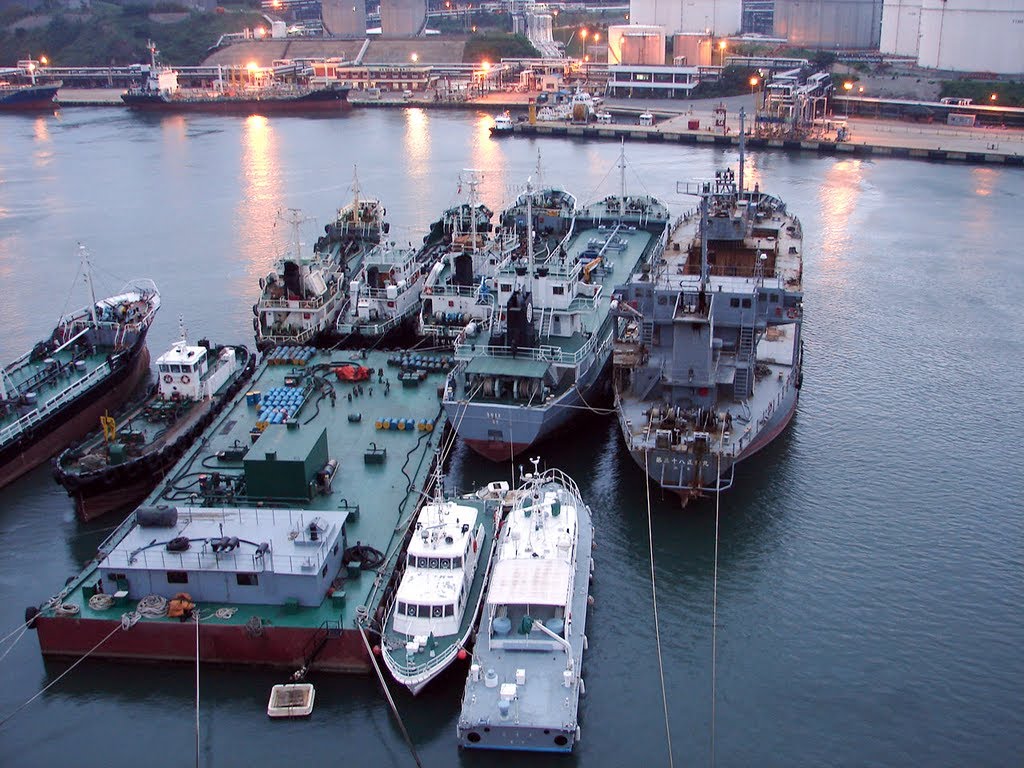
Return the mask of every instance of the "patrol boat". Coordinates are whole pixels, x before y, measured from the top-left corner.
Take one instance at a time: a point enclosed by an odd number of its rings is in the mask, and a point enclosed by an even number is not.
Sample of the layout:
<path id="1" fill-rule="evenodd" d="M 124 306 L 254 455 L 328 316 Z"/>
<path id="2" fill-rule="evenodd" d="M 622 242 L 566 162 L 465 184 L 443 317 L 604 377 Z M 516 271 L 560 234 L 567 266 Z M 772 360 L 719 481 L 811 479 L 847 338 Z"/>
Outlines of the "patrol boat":
<path id="1" fill-rule="evenodd" d="M 457 731 L 460 746 L 469 748 L 569 752 L 580 739 L 578 704 L 585 685 L 581 676 L 585 637 L 589 580 L 593 570 L 592 554 L 593 530 L 591 515 L 572 479 L 555 468 L 539 474 L 535 459 L 533 473 L 527 474 L 501 532 L 464 693 Z"/>
<path id="2" fill-rule="evenodd" d="M 678 494 L 684 503 L 693 498 L 734 486 L 736 464 L 765 447 L 785 429 L 795 411 L 802 382 L 802 227 L 779 197 L 744 188 L 742 130 L 739 175 L 728 169 L 716 172 L 714 180 L 687 185 L 687 191 L 700 198 L 699 209 L 687 215 L 673 237 L 675 244 L 653 271 L 637 270 L 617 291 L 614 378 L 616 409 L 625 441 L 634 460 L 661 486 Z"/>
<path id="3" fill-rule="evenodd" d="M 100 420 L 101 429 L 85 440 L 63 451 L 54 462 L 54 477 L 74 499 L 78 517 L 86 522 L 114 510 L 137 506 L 251 377 L 255 369 L 255 357 L 243 346 L 215 346 L 203 338 L 196 344 L 188 344 L 183 326 L 180 339 L 157 360 L 158 383 L 145 396 L 114 416 L 104 415 Z"/>
<path id="4" fill-rule="evenodd" d="M 443 481 L 439 476 L 434 484 L 436 497 L 420 509 L 403 561 L 396 570 L 400 581 L 389 609 L 381 643 L 384 662 L 394 678 L 415 694 L 453 662 L 469 641 L 480 607 L 483 587 L 489 575 L 495 544 L 495 531 L 505 509 L 503 505 L 510 489 L 506 482 L 493 482 L 474 495 L 453 499 L 443 498 Z"/>
<path id="5" fill-rule="evenodd" d="M 601 393 L 602 375 L 611 358 L 615 322 L 610 310 L 615 280 L 659 258 L 667 240 L 670 214 L 664 203 L 648 195 L 626 195 L 624 182 L 625 160 L 620 156 L 621 191 L 575 213 L 564 192 L 540 202 L 529 189 L 515 213 L 526 230 L 522 253 L 494 277 L 497 308 L 490 326 L 474 337 L 467 333 L 458 339 L 454 354 L 459 362 L 448 378 L 443 401 L 451 423 L 471 448 L 495 462 L 513 457 L 567 423 Z"/>
<path id="6" fill-rule="evenodd" d="M 257 348 L 263 350 L 275 345 L 325 345 L 333 342 L 334 326 L 345 299 L 348 279 L 361 268 L 362 261 L 388 231 L 384 210 L 378 199 L 361 198 L 357 176 L 353 182 L 353 199 L 338 211 L 335 221 L 327 226 L 310 254 L 304 253 L 300 237 L 300 226 L 307 221 L 298 210 L 290 209 L 285 219 L 292 229 L 291 250 L 280 258 L 266 277 L 260 279 L 260 297 L 253 309 Z"/>
<path id="7" fill-rule="evenodd" d="M 160 305 L 160 294 L 151 280 L 135 280 L 125 285 L 117 295 L 96 301 L 88 252 L 79 246 L 90 297 L 90 305 L 61 317 L 52 333 L 34 346 L 32 350 L 0 370 L 0 488 L 43 463 L 94 428 L 106 411 L 118 407 L 132 396 L 149 372 L 149 354 L 145 343 L 148 331 Z"/>

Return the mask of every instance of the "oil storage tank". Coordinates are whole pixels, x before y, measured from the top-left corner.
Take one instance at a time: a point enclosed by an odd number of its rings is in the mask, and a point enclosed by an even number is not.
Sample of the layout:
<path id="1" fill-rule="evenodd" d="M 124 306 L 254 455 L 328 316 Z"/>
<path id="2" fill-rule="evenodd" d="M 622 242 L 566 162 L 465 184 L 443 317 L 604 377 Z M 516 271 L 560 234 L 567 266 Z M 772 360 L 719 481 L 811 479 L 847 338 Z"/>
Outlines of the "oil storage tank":
<path id="1" fill-rule="evenodd" d="M 841 49 L 878 49 L 880 41 L 881 29 L 882 0 L 775 0 L 774 32 L 777 37 L 784 37 L 792 45 L 810 48 Z"/>
<path id="2" fill-rule="evenodd" d="M 426 0 L 382 0 L 380 7 L 381 30 L 384 36 L 393 37 L 410 37 L 420 34 L 426 21 L 427 7 Z"/>
<path id="3" fill-rule="evenodd" d="M 669 33 L 680 32 L 703 32 L 720 36 L 732 35 L 740 32 L 742 21 L 742 0 L 676 0 L 669 2 L 662 0 L 630 0 L 630 20 L 638 25 L 656 25 L 665 28 Z"/>
<path id="4" fill-rule="evenodd" d="M 922 0 L 920 20 L 920 36 L 918 64 L 923 67 L 957 71 L 991 72 L 997 74 L 1016 74 L 1024 72 L 1024 0 Z"/>
<path id="5" fill-rule="evenodd" d="M 366 20 L 365 3 L 358 0 L 323 0 L 322 7 L 322 21 L 326 35 L 339 37 L 364 36 L 366 32 Z"/>
<path id="6" fill-rule="evenodd" d="M 609 65 L 622 64 L 660 66 L 665 64 L 665 29 L 659 26 L 634 24 L 610 26 L 608 30 L 608 61 Z"/>
<path id="7" fill-rule="evenodd" d="M 917 58 L 919 50 L 920 19 L 923 0 L 883 0 L 880 51 L 883 53 Z"/>

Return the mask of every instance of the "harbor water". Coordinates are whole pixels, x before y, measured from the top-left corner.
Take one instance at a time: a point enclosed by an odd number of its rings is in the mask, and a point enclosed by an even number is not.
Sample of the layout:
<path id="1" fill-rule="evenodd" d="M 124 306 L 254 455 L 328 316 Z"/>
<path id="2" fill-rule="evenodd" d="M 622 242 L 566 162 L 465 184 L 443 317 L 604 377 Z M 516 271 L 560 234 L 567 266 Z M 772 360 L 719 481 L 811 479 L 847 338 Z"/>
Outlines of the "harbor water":
<path id="1" fill-rule="evenodd" d="M 1016 441 L 1023 426 L 1024 175 L 1018 170 L 881 159 L 871 161 L 763 152 L 748 155 L 746 182 L 781 196 L 803 222 L 806 362 L 801 400 L 792 426 L 766 450 L 739 468 L 736 489 L 681 510 L 672 495 L 647 488 L 609 415 L 584 414 L 567 433 L 539 447 L 543 461 L 573 475 L 593 512 L 597 545 L 581 710 L 582 740 L 571 758 L 458 752 L 455 735 L 465 666 L 454 668 L 415 699 L 395 685 L 392 694 L 425 766 L 669 764 L 652 602 L 649 541 L 653 540 L 668 719 L 676 765 L 753 765 L 1004 766 L 1024 764 L 1024 515 L 1024 460 Z M 82 241 L 93 253 L 98 293 L 117 290 L 121 279 L 150 276 L 162 290 L 163 307 L 149 338 L 155 356 L 177 336 L 179 314 L 192 337 L 251 344 L 257 282 L 290 239 L 278 211 L 295 207 L 311 218 L 304 236 L 309 245 L 350 193 L 354 164 L 364 193 L 383 200 L 395 241 L 417 243 L 442 210 L 459 199 L 459 173 L 471 167 L 482 172 L 481 198 L 499 211 L 527 182 L 565 186 L 584 202 L 618 191 L 617 144 L 563 139 L 490 139 L 488 114 L 358 109 L 334 119 L 134 115 L 121 110 L 82 108 L 51 116 L 0 117 L 0 361 L 9 362 L 50 332 L 61 311 L 86 303 L 75 243 Z M 84 662 L 26 706 L 70 665 L 43 662 L 30 631 L 0 645 L 0 715 L 0 739 L 0 766 L 177 766 L 195 763 L 195 680 L 193 667 Z M 199 754 L 203 766 L 362 761 L 385 767 L 414 764 L 375 678 L 313 675 L 317 707 L 308 721 L 267 722 L 267 697 L 282 673 L 207 666 L 200 671 Z M 0 636 L 18 628 L 25 608 L 50 596 L 92 556 L 116 518 L 80 525 L 65 493 L 42 467 L 0 493 Z M 737 159 L 734 150 L 630 144 L 626 188 L 660 196 L 679 214 L 696 203 L 676 193 L 676 181 L 704 179 Z M 457 448 L 447 482 L 465 490 L 516 471 Z M 717 658 L 712 663 L 717 530 Z"/>

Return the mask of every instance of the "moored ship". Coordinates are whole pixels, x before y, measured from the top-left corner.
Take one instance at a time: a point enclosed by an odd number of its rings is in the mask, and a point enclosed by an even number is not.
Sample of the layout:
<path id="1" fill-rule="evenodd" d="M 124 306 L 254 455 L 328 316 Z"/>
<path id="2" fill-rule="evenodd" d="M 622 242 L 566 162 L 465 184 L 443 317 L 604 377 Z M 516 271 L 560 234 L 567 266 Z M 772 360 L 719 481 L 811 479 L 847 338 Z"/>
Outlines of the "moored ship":
<path id="1" fill-rule="evenodd" d="M 304 252 L 300 237 L 300 227 L 305 221 L 298 210 L 290 210 L 287 220 L 292 229 L 291 250 L 276 261 L 273 269 L 260 282 L 260 296 L 253 308 L 257 348 L 264 349 L 279 345 L 329 345 L 335 341 L 335 325 L 346 298 L 349 278 L 360 271 L 364 257 L 374 249 L 388 231 L 383 208 L 378 200 L 360 197 L 357 177 L 353 183 L 354 199 L 339 209 L 334 222 L 328 225 L 310 253 Z"/>
<path id="2" fill-rule="evenodd" d="M 124 286 L 119 294 L 97 301 L 93 292 L 87 251 L 80 249 L 91 298 L 90 305 L 62 317 L 53 332 L 29 352 L 0 370 L 0 488 L 41 464 L 94 428 L 105 411 L 116 408 L 131 397 L 148 373 L 149 356 L 146 344 L 146 335 L 160 305 L 160 296 L 151 280 L 136 280 Z"/>
<path id="3" fill-rule="evenodd" d="M 223 408 L 231 401 L 253 374 L 256 360 L 244 346 L 214 346 L 205 340 L 189 345 L 183 337 L 157 360 L 158 383 L 154 391 L 122 413 L 101 418 L 101 432 L 61 453 L 54 463 L 55 478 L 74 499 L 79 518 L 87 521 L 112 511 L 136 505 L 145 497 Z"/>
<path id="4" fill-rule="evenodd" d="M 337 111 L 347 102 L 349 88 L 336 81 L 319 85 L 314 84 L 308 76 L 302 81 L 286 82 L 276 79 L 272 70 L 250 67 L 242 75 L 239 81 L 225 83 L 220 79 L 210 88 L 182 88 L 178 82 L 178 72 L 171 68 L 157 64 L 155 47 L 150 43 L 151 60 L 145 82 L 126 91 L 121 98 L 126 105 L 134 109 L 171 112 L 219 112 L 241 114 L 270 114 L 282 112 Z"/>
<path id="5" fill-rule="evenodd" d="M 80 657 L 89 650 L 92 658 L 195 662 L 196 626 L 181 617 L 198 619 L 201 661 L 341 672 L 367 672 L 372 662 L 358 626 L 380 626 L 392 587 L 389 577 L 423 493 L 430 497 L 432 448 L 417 438 L 439 426 L 435 375 L 426 374 L 419 386 L 395 386 L 383 352 L 338 357 L 311 347 L 293 348 L 286 361 L 270 353 L 261 363 L 248 392 L 242 392 L 215 419 L 134 513 L 100 546 L 96 558 L 49 600 L 27 610 L 45 657 Z M 376 412 L 402 418 L 400 427 L 390 428 L 371 418 Z"/>
<path id="6" fill-rule="evenodd" d="M 490 326 L 474 337 L 464 333 L 454 349 L 458 364 L 449 378 L 443 401 L 451 423 L 471 448 L 494 461 L 506 460 L 556 431 L 588 407 L 604 385 L 603 374 L 611 358 L 614 320 L 610 312 L 613 286 L 618 278 L 661 256 L 668 235 L 669 212 L 662 202 L 648 195 L 626 195 L 624 185 L 625 160 L 621 157 L 622 191 L 576 212 L 573 199 L 561 190 L 529 191 L 512 214 L 526 231 L 521 250 L 494 278 L 496 310 Z"/>
<path id="7" fill-rule="evenodd" d="M 404 556 L 396 570 L 399 583 L 390 606 L 381 639 L 382 656 L 386 666 L 396 680 L 406 686 L 414 695 L 451 664 L 466 647 L 478 616 L 484 586 L 489 575 L 498 524 L 507 510 L 504 506 L 509 488 L 505 482 L 491 483 L 476 494 L 453 499 L 442 497 L 443 484 L 439 478 L 435 483 L 436 498 L 424 505 L 418 515 Z"/>
<path id="8" fill-rule="evenodd" d="M 802 226 L 780 198 L 743 185 L 743 139 L 738 179 L 731 169 L 716 172 L 714 181 L 690 184 L 688 191 L 701 199 L 699 209 L 687 215 L 673 237 L 681 247 L 666 250 L 664 260 L 651 272 L 635 272 L 617 292 L 614 382 L 617 412 L 625 442 L 633 458 L 656 483 L 680 496 L 684 504 L 690 499 L 733 487 L 736 465 L 766 446 L 783 431 L 795 412 L 802 381 Z"/>
<path id="9" fill-rule="evenodd" d="M 37 82 L 37 73 L 40 63 L 33 60 L 18 61 L 18 68 L 0 72 L 0 77 L 12 77 L 11 80 L 0 79 L 0 111 L 25 111 L 54 109 L 57 105 L 57 93 L 62 85 L 62 81 L 48 82 Z"/>
<path id="10" fill-rule="evenodd" d="M 516 500 L 502 527 L 464 693 L 457 731 L 460 746 L 468 748 L 556 752 L 570 752 L 580 739 L 579 698 L 585 689 L 582 672 L 590 578 L 593 572 L 593 524 L 590 510 L 583 502 L 574 482 L 557 469 L 538 473 L 536 467 L 516 491 Z"/>

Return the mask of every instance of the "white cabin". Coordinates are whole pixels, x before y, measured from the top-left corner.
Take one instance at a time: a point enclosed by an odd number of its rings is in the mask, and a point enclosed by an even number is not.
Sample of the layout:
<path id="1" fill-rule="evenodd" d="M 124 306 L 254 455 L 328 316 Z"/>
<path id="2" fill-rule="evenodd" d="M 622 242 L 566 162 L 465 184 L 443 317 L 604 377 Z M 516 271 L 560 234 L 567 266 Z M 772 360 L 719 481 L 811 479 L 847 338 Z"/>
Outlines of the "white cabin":
<path id="1" fill-rule="evenodd" d="M 210 397 L 221 388 L 235 370 L 236 364 L 235 350 L 230 347 L 223 348 L 217 360 L 210 364 L 209 351 L 205 346 L 191 345 L 179 340 L 170 350 L 159 357 L 157 363 L 160 396 L 165 399 L 180 399 L 198 401 Z"/>

